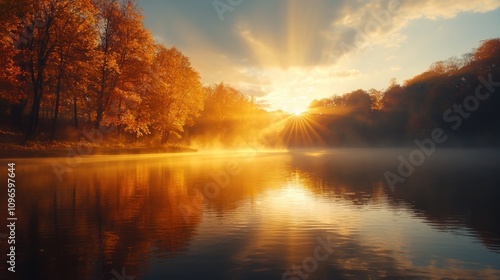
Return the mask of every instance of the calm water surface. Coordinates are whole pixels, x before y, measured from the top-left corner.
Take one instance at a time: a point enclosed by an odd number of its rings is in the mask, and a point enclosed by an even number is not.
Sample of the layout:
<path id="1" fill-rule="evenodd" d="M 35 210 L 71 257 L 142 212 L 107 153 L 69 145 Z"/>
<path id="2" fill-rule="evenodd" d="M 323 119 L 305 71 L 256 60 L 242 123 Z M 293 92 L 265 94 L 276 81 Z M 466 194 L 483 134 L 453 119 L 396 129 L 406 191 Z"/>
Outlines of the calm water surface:
<path id="1" fill-rule="evenodd" d="M 276 152 L 237 152 L 170 155 L 88 157 L 78 164 L 59 181 L 52 168 L 54 162 L 65 163 L 65 159 L 16 159 L 17 208 L 16 245 L 16 274 L 5 274 L 6 262 L 0 262 L 1 278 L 14 279 L 269 279 L 500 279 L 500 152 L 488 150 L 446 150 L 434 154 L 405 181 L 391 189 L 384 179 L 384 171 L 397 172 L 399 154 L 407 157 L 409 150 L 334 150 L 328 151 Z M 5 238 L 0 245 L 3 261 L 8 250 Z M 0 178 L 5 183 L 7 174 L 6 160 L 1 160 L 4 170 Z M 6 188 L 1 188 L 0 200 L 7 201 Z M 0 220 L 6 221 L 6 211 L 1 210 Z"/>

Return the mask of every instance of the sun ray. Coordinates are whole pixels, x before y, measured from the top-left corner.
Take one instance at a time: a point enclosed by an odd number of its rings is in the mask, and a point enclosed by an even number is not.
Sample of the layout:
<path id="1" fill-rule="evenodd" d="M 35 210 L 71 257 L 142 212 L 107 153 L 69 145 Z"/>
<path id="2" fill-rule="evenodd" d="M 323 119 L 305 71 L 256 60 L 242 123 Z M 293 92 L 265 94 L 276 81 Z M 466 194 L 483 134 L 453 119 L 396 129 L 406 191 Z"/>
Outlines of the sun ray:
<path id="1" fill-rule="evenodd" d="M 325 145 L 323 138 L 320 133 L 327 131 L 327 129 L 320 124 L 315 121 L 309 116 L 307 112 L 305 112 L 297 115 L 295 114 L 290 114 L 285 120 L 285 126 L 283 130 L 283 138 L 287 146 L 294 147 L 313 147 Z"/>

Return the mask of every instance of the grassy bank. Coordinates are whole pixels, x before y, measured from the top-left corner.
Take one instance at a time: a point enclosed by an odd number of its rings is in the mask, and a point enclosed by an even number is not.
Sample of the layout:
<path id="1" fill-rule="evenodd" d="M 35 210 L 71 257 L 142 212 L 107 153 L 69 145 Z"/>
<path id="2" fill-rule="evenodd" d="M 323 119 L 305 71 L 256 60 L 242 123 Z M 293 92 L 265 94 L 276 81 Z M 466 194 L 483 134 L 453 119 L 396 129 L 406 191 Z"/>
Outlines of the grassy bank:
<path id="1" fill-rule="evenodd" d="M 28 147 L 16 145 L 9 145 L 1 148 L 0 158 L 37 158 L 60 157 L 66 157 L 76 151 L 76 142 L 74 147 L 62 147 L 42 148 Z M 109 155 L 132 154 L 141 154 L 164 153 L 196 152 L 198 150 L 185 147 L 166 146 L 168 147 L 111 147 L 87 148 L 81 155 Z"/>
<path id="2" fill-rule="evenodd" d="M 0 158 L 12 158 L 65 157 L 69 154 L 86 155 L 109 155 L 132 154 L 170 153 L 191 152 L 196 152 L 197 150 L 192 148 L 180 145 L 148 146 L 143 143 L 127 143 L 127 144 L 109 141 L 98 144 L 91 143 L 87 141 L 44 141 L 40 140 L 23 143 L 22 138 L 23 134 L 0 129 Z"/>
<path id="3" fill-rule="evenodd" d="M 117 147 L 109 146 L 99 147 L 83 146 L 80 154 L 78 148 L 79 143 L 40 143 L 28 145 L 8 144 L 3 143 L 0 149 L 0 158 L 30 158 L 65 157 L 74 153 L 76 153 L 82 155 L 109 155 L 132 154 L 172 153 L 191 152 L 195 152 L 198 150 L 187 147 L 175 146 L 153 147 L 125 146 Z"/>

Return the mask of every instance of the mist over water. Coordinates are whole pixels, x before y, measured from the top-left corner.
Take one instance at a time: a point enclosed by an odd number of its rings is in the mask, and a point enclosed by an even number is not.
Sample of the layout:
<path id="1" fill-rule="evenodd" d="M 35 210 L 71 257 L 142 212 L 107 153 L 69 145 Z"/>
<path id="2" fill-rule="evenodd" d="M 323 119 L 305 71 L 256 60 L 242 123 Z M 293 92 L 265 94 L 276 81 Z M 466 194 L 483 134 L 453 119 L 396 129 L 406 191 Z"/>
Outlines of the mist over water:
<path id="1" fill-rule="evenodd" d="M 500 181 L 500 150 L 476 150 L 442 149 L 426 158 L 404 182 L 390 188 L 383 174 L 388 171 L 397 173 L 400 155 L 407 158 L 411 149 L 338 149 L 332 150 L 260 151 L 251 150 L 165 155 L 123 156 L 88 156 L 59 182 L 52 169 L 51 163 L 62 159 L 16 159 L 17 197 L 17 279 L 113 279 L 112 270 L 141 279 L 301 279 L 306 275 L 311 279 L 430 279 L 448 277 L 495 279 L 500 278 L 500 206 L 498 202 Z M 322 254 L 327 253 L 325 259 L 315 259 L 315 250 L 324 243 Z M 0 270 L 5 271 L 6 263 L 0 263 Z M 6 199 L 6 192 L 1 192 L 0 199 Z M 4 241 L 0 246 L 4 250 L 7 246 Z"/>

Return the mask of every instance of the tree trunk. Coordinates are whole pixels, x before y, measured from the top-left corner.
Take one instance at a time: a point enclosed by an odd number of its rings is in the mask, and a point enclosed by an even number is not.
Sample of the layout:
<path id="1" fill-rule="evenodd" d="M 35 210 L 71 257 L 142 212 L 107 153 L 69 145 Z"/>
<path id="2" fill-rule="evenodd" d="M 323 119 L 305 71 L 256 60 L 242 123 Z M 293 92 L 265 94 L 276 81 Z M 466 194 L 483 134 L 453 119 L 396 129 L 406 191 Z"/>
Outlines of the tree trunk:
<path id="1" fill-rule="evenodd" d="M 29 122 L 27 129 L 26 138 L 25 140 L 27 141 L 32 139 L 36 132 L 38 127 L 39 114 L 40 108 L 40 95 L 38 92 L 39 90 L 36 86 L 34 89 L 34 95 L 33 102 L 30 115 Z"/>
<path id="2" fill-rule="evenodd" d="M 52 123 L 51 134 L 50 139 L 53 141 L 55 138 L 56 129 L 59 112 L 60 98 L 61 87 L 62 81 L 63 61 L 59 66 L 59 73 L 57 78 L 56 95 L 56 100 L 54 112 L 54 115 Z"/>
<path id="3" fill-rule="evenodd" d="M 78 127 L 78 122 L 77 105 L 77 98 L 75 94 L 73 102 L 74 116 L 74 125 L 77 130 Z"/>
<path id="4" fill-rule="evenodd" d="M 167 143 L 170 137 L 170 130 L 166 130 L 168 131 L 164 131 L 162 134 L 162 139 L 161 144 L 163 145 Z"/>
<path id="5" fill-rule="evenodd" d="M 96 119 L 94 125 L 97 130 L 100 126 L 103 116 L 103 115 L 105 104 L 104 105 L 106 87 L 107 77 L 108 77 L 106 69 L 107 67 L 108 51 L 107 47 L 108 49 L 107 43 L 106 46 L 104 50 L 104 58 L 103 63 L 101 66 L 101 77 L 100 88 L 98 93 L 97 102 Z"/>
<path id="6" fill-rule="evenodd" d="M 102 98 L 99 98 L 98 103 L 96 114 L 96 119 L 94 125 L 96 129 L 98 129 L 102 120 L 103 115 L 103 111 Z"/>
<path id="7" fill-rule="evenodd" d="M 23 121 L 23 115 L 27 102 L 28 101 L 24 100 L 17 104 L 13 104 L 11 108 L 11 117 L 15 126 L 18 127 L 22 127 L 24 126 Z"/>
<path id="8" fill-rule="evenodd" d="M 56 91 L 56 101 L 55 108 L 54 117 L 52 122 L 51 135 L 50 139 L 54 141 L 55 137 L 57 123 L 59 112 L 60 94 L 60 86 L 58 81 L 58 88 Z"/>

